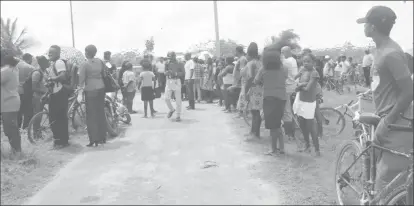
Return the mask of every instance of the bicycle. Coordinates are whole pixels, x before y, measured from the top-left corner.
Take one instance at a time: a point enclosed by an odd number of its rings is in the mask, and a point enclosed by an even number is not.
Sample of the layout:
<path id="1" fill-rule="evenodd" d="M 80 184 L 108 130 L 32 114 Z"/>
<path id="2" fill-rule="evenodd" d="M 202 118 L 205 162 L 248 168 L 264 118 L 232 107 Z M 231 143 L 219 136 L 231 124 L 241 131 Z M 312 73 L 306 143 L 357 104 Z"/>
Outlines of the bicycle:
<path id="1" fill-rule="evenodd" d="M 344 205 L 343 188 L 349 188 L 358 195 L 360 205 L 370 205 L 379 202 L 380 205 L 413 205 L 412 195 L 413 193 L 413 150 L 408 154 L 400 152 L 378 145 L 373 142 L 373 135 L 378 124 L 379 124 L 381 117 L 374 114 L 369 113 L 367 114 L 361 114 L 357 119 L 362 123 L 363 133 L 356 139 L 347 141 L 343 146 L 337 157 L 335 172 L 335 186 L 338 200 L 340 205 Z M 385 187 L 379 191 L 375 193 L 375 178 L 376 164 L 375 153 L 378 150 L 391 153 L 398 156 L 409 159 L 411 163 L 408 168 L 400 173 L 389 183 Z M 410 121 L 410 126 L 391 124 L 387 127 L 392 131 L 413 132 L 413 119 L 408 119 L 401 115 L 403 119 Z M 353 148 L 355 151 L 353 162 L 348 166 L 344 172 L 340 172 L 345 152 Z M 351 177 L 350 170 L 361 158 L 364 161 L 357 164 L 363 167 L 361 172 L 356 172 L 356 177 Z M 394 187 L 397 182 L 402 180 L 407 175 L 406 181 L 401 185 Z M 350 182 L 359 182 L 359 185 L 355 186 Z M 393 187 L 393 188 L 389 193 L 388 190 Z"/>
<path id="2" fill-rule="evenodd" d="M 43 110 L 34 115 L 30 121 L 27 128 L 28 139 L 32 144 L 36 144 L 36 141 L 43 139 L 48 139 L 44 137 L 52 133 L 51 126 L 54 123 L 49 121 L 48 98 L 51 93 L 49 90 L 42 99 Z M 84 106 L 84 101 L 79 102 L 77 98 L 78 94 L 80 90 L 76 89 L 68 99 L 69 106 L 68 107 L 68 111 L 67 115 L 70 120 L 72 120 L 72 127 L 76 130 L 78 125 L 74 122 L 75 112 L 80 112 L 76 109 L 73 108 L 83 104 Z M 82 112 L 81 116 L 85 116 L 85 112 Z M 84 126 L 85 121 L 83 121 Z"/>
<path id="3" fill-rule="evenodd" d="M 362 93 L 357 93 L 357 102 L 354 103 L 354 100 L 352 100 L 348 103 L 347 104 L 343 104 L 334 108 L 335 110 L 339 111 L 344 108 L 343 114 L 342 112 L 337 122 L 342 121 L 344 121 L 343 122 L 342 126 L 338 135 L 341 134 L 344 129 L 346 125 L 345 116 L 348 116 L 352 121 L 353 128 L 355 131 L 355 136 L 359 136 L 361 133 L 362 129 L 361 124 L 357 121 L 354 119 L 362 112 L 363 112 L 362 104 L 362 100 L 372 101 L 372 96 L 367 94 L 370 93 L 370 90 L 366 91 L 368 92 Z"/>
<path id="4" fill-rule="evenodd" d="M 343 88 L 343 84 L 341 84 L 340 80 L 336 79 L 335 79 L 332 77 L 325 77 L 325 81 L 323 85 L 324 85 L 323 88 L 329 91 L 331 90 L 335 90 L 339 95 L 342 95 L 344 93 Z"/>

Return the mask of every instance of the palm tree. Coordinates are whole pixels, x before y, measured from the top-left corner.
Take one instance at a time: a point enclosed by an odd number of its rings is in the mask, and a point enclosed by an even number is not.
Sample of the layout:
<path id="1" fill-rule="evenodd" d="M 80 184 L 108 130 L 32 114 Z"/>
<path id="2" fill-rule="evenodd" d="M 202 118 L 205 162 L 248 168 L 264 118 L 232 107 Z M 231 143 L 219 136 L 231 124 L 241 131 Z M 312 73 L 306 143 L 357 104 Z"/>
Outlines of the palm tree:
<path id="1" fill-rule="evenodd" d="M 1 18 L 1 48 L 15 55 L 19 56 L 23 54 L 23 50 L 24 50 L 34 45 L 32 39 L 28 38 L 27 35 L 27 29 L 25 28 L 23 29 L 19 32 L 17 29 L 17 18 L 13 21 L 9 18 L 8 17 L 6 21 L 5 22 L 3 18 Z"/>

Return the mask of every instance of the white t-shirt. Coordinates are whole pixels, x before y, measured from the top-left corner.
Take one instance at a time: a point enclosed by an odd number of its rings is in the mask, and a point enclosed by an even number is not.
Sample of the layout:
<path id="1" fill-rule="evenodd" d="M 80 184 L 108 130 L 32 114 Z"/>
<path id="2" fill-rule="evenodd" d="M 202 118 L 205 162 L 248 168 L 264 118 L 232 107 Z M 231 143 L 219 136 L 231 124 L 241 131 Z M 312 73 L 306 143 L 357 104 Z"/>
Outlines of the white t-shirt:
<path id="1" fill-rule="evenodd" d="M 188 60 L 185 64 L 184 69 L 185 67 L 185 80 L 194 79 L 194 74 L 192 78 L 190 75 L 191 75 L 191 71 L 194 70 L 195 66 L 194 62 L 192 61 L 194 60 Z"/>
<path id="2" fill-rule="evenodd" d="M 151 71 L 145 71 L 141 72 L 139 76 L 140 76 L 141 80 L 141 87 L 152 87 L 153 85 L 153 79 L 155 76 L 153 72 Z"/>
<path id="3" fill-rule="evenodd" d="M 371 54 L 367 54 L 369 55 L 366 55 L 363 57 L 362 66 L 363 67 L 371 66 L 373 62 L 373 55 Z"/>
<path id="4" fill-rule="evenodd" d="M 165 63 L 157 62 L 156 64 L 157 72 L 160 73 L 164 73 L 165 71 Z"/>
<path id="5" fill-rule="evenodd" d="M 66 71 L 66 66 L 63 60 L 59 59 L 54 63 L 51 64 L 49 68 L 48 68 L 46 73 L 48 76 L 49 77 L 54 77 L 58 76 L 59 73 L 63 71 Z M 58 82 L 55 82 L 54 85 L 53 89 L 53 93 L 56 93 L 62 89 L 62 84 Z M 55 72 L 53 68 L 53 65 L 55 65 L 56 70 L 57 74 Z"/>
<path id="6" fill-rule="evenodd" d="M 292 57 L 290 57 L 283 60 L 283 65 L 286 70 L 287 70 L 288 74 L 288 76 L 286 80 L 286 84 L 289 85 L 295 84 L 295 80 L 294 78 L 298 73 L 298 69 L 296 60 Z"/>

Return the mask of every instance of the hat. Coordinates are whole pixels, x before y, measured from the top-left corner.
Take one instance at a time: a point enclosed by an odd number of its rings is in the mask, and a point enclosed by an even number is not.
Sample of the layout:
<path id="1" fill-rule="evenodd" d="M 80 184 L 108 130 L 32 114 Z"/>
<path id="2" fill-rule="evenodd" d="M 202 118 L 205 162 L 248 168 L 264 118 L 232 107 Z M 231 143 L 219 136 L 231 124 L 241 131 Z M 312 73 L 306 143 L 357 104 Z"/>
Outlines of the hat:
<path id="1" fill-rule="evenodd" d="M 368 12 L 364 18 L 361 18 L 357 19 L 357 23 L 360 24 L 365 23 L 369 23 L 374 25 L 389 24 L 394 24 L 397 17 L 394 11 L 388 7 L 384 6 L 373 6 Z"/>

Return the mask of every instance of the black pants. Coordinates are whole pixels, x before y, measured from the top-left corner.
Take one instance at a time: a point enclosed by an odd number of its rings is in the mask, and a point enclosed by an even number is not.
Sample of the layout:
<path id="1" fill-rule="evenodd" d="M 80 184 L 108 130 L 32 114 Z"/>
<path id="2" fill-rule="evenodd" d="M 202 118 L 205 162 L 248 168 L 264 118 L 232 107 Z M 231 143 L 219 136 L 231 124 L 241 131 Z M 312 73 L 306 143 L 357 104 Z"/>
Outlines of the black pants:
<path id="1" fill-rule="evenodd" d="M 232 101 L 230 93 L 228 90 L 228 88 L 232 85 L 230 84 L 224 84 L 224 90 L 223 88 L 222 93 L 224 97 L 225 102 L 225 106 L 226 110 L 230 111 L 231 109 L 230 105 L 232 104 Z"/>
<path id="2" fill-rule="evenodd" d="M 87 129 L 90 143 L 99 142 L 105 140 L 106 136 L 106 123 L 106 119 L 104 111 L 105 103 L 105 92 L 103 88 L 98 90 L 90 91 L 85 91 L 86 116 Z"/>
<path id="3" fill-rule="evenodd" d="M 62 88 L 61 90 L 56 93 L 50 95 L 49 110 L 49 119 L 51 123 L 51 127 L 55 144 L 67 144 L 69 139 L 68 126 L 68 119 L 67 115 L 68 107 L 68 93 L 66 89 Z"/>
<path id="4" fill-rule="evenodd" d="M 223 103 L 223 95 L 221 89 L 221 85 L 217 84 L 216 85 L 215 91 L 214 91 L 216 96 L 219 98 L 219 105 L 221 106 Z"/>
<path id="5" fill-rule="evenodd" d="M 230 94 L 232 103 L 231 103 L 234 107 L 235 109 L 237 106 L 237 105 L 239 97 L 241 90 L 241 88 L 234 88 L 234 90 L 233 88 L 231 92 L 230 90 Z"/>
<path id="6" fill-rule="evenodd" d="M 195 107 L 195 103 L 194 86 L 194 80 L 192 79 L 188 80 L 185 80 L 186 90 L 186 95 L 188 99 L 189 103 L 189 107 L 192 109 L 196 108 Z"/>
<path id="7" fill-rule="evenodd" d="M 9 138 L 9 142 L 13 151 L 17 152 L 21 151 L 21 138 L 17 122 L 18 115 L 18 111 L 14 112 L 5 112 L 1 113 L 1 115 L 3 123 L 3 127 L 5 135 Z"/>
<path id="8" fill-rule="evenodd" d="M 158 78 L 159 87 L 160 87 L 162 92 L 165 92 L 166 82 L 166 77 L 164 73 L 159 73 Z"/>
<path id="9" fill-rule="evenodd" d="M 207 90 L 203 90 L 202 94 L 203 92 L 204 94 L 204 99 L 209 103 L 213 102 L 213 99 L 214 95 L 213 91 Z"/>
<path id="10" fill-rule="evenodd" d="M 258 137 L 260 137 L 260 129 L 262 121 L 261 115 L 260 114 L 260 110 L 251 110 L 252 120 L 251 129 L 251 133 Z"/>
<path id="11" fill-rule="evenodd" d="M 20 107 L 18 114 L 17 121 L 18 127 L 21 128 L 26 129 L 30 121 L 33 116 L 33 108 L 32 103 L 31 96 L 25 94 L 21 94 L 20 97 L 21 102 Z"/>
<path id="12" fill-rule="evenodd" d="M 371 84 L 370 73 L 371 66 L 366 66 L 368 67 L 363 67 L 363 71 L 365 79 L 366 86 L 370 87 Z"/>

